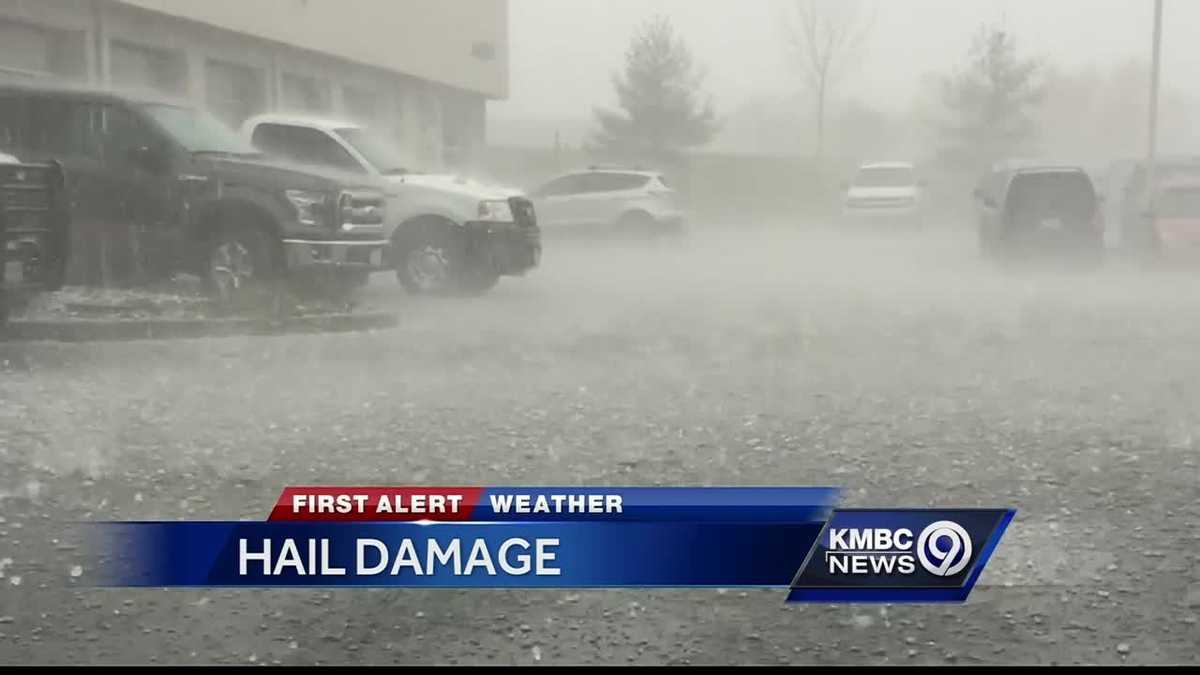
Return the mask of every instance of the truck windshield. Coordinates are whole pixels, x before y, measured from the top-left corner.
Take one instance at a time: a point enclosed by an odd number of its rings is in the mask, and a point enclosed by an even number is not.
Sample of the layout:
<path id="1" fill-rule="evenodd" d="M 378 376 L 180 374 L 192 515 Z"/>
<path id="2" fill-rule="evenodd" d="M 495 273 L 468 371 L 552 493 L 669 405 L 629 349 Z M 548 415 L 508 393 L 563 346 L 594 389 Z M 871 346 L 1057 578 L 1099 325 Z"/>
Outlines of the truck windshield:
<path id="1" fill-rule="evenodd" d="M 195 109 L 163 104 L 146 104 L 141 108 L 179 143 L 188 150 L 195 153 L 199 152 L 238 155 L 256 155 L 261 154 L 231 129 L 210 114 Z"/>
<path id="2" fill-rule="evenodd" d="M 413 160 L 387 140 L 367 129 L 356 127 L 349 127 L 335 130 L 337 134 L 367 160 L 380 174 L 389 175 L 396 175 L 410 173 L 422 173 L 416 166 Z"/>
<path id="3" fill-rule="evenodd" d="M 854 180 L 853 185 L 857 187 L 907 187 L 915 184 L 914 172 L 911 168 L 901 167 L 879 167 L 877 168 L 865 168 L 860 170 Z"/>

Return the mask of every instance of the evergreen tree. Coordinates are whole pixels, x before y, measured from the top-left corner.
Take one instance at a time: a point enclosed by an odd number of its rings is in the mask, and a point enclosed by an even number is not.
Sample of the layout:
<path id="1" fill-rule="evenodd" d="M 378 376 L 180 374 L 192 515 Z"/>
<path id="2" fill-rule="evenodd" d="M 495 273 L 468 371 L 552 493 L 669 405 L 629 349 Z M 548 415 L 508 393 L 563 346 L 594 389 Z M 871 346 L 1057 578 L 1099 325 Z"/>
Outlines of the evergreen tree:
<path id="1" fill-rule="evenodd" d="M 968 67 L 941 80 L 942 101 L 948 115 L 938 124 L 942 145 L 942 158 L 953 168 L 977 172 L 983 170 L 993 162 L 1027 152 L 1037 135 L 1036 113 L 1044 94 L 1041 64 L 1035 59 L 1024 59 L 1019 56 L 1013 36 L 999 26 L 981 26 L 970 48 Z"/>
<path id="2" fill-rule="evenodd" d="M 690 51 L 665 17 L 660 16 L 647 21 L 634 36 L 627 51 L 624 72 L 613 77 L 620 110 L 595 109 L 595 114 L 599 127 L 593 138 L 594 149 L 601 154 L 618 159 L 659 161 L 675 159 L 681 150 L 706 144 L 715 136 L 718 127 L 711 101 L 700 92 L 704 73 L 694 65 Z"/>

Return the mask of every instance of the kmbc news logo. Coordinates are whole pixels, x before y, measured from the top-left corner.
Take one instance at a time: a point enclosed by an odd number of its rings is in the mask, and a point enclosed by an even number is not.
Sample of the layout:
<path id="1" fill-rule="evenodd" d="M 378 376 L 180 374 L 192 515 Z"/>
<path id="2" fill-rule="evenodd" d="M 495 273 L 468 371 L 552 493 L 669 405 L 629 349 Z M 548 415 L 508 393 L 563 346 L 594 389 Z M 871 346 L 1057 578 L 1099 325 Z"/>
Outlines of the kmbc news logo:
<path id="1" fill-rule="evenodd" d="M 954 521 L 941 520 L 926 526 L 916 538 L 908 527 L 894 530 L 883 528 L 832 528 L 829 533 L 829 549 L 824 553 L 829 574 L 914 574 L 918 563 L 929 573 L 938 576 L 952 576 L 964 570 L 972 556 L 972 541 L 968 532 Z"/>
<path id="2" fill-rule="evenodd" d="M 980 510 L 836 510 L 792 584 L 791 600 L 856 601 L 962 601 L 970 591 L 1012 515 L 1011 511 L 991 509 Z"/>

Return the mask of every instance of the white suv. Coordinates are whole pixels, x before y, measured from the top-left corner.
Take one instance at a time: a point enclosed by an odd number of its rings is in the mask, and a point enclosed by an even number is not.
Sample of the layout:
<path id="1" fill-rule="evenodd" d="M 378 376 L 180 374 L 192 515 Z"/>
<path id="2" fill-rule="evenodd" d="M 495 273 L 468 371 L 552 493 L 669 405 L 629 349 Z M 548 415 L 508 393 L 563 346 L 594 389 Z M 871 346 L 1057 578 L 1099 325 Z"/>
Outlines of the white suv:
<path id="1" fill-rule="evenodd" d="M 914 165 L 907 162 L 872 162 L 863 164 L 859 167 L 854 178 L 846 187 L 842 212 L 843 220 L 853 222 L 873 220 L 900 221 L 919 226 L 923 219 L 923 193 L 924 181 L 920 180 Z"/>
<path id="2" fill-rule="evenodd" d="M 501 275 L 521 275 L 540 264 L 540 233 L 532 204 L 519 190 L 480 183 L 453 175 L 425 173 L 390 140 L 352 122 L 270 113 L 251 118 L 242 126 L 245 137 L 262 152 L 293 162 L 323 166 L 373 178 L 387 194 L 387 223 L 384 231 L 390 241 L 389 260 L 403 286 L 413 293 L 481 292 L 493 286 Z"/>
<path id="3" fill-rule="evenodd" d="M 684 213 L 677 204 L 674 192 L 660 173 L 649 171 L 593 168 L 560 176 L 549 181 L 530 193 L 534 201 L 540 224 L 546 230 L 585 229 L 628 234 L 660 234 L 681 232 L 684 225 Z"/>

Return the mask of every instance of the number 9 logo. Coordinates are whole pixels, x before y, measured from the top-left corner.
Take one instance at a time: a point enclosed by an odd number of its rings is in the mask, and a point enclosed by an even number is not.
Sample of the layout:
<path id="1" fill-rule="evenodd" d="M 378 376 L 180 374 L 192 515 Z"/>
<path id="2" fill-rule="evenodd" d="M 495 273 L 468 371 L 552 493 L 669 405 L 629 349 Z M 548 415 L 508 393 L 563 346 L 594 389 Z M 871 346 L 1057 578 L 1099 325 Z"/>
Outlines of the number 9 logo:
<path id="1" fill-rule="evenodd" d="M 966 530 L 953 521 L 937 521 L 927 526 L 918 537 L 917 552 L 921 565 L 931 574 L 944 577 L 954 575 L 962 571 L 971 559 L 972 551 L 972 541 Z"/>

